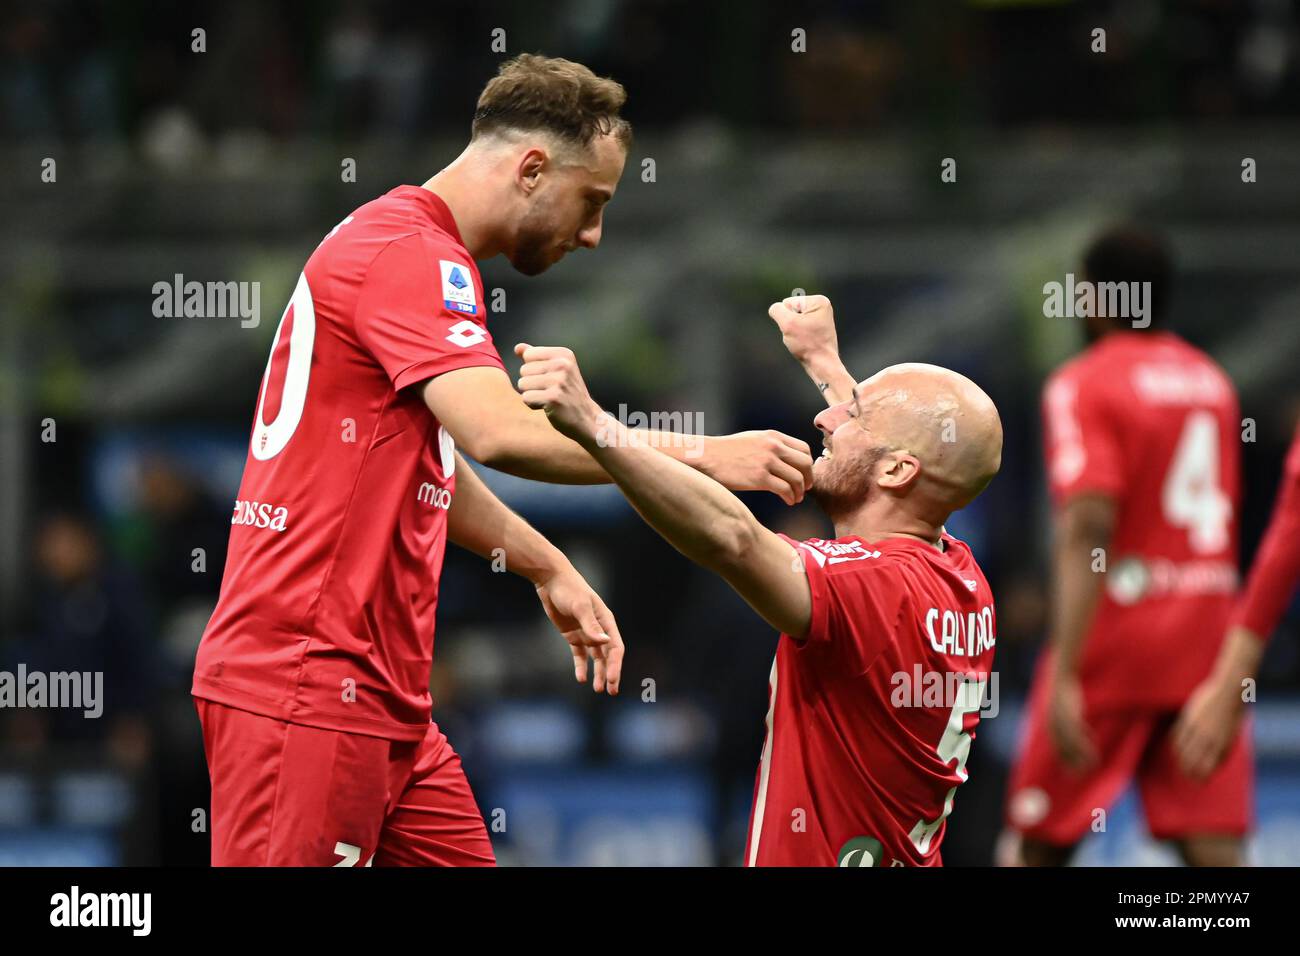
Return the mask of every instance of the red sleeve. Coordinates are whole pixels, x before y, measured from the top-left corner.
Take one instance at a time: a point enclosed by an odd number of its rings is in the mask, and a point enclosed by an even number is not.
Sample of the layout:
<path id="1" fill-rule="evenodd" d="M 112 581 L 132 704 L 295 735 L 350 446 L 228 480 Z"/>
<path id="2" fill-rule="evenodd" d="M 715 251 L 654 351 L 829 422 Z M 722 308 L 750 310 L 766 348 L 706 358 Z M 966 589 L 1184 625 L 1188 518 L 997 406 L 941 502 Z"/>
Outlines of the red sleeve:
<path id="1" fill-rule="evenodd" d="M 1099 382 L 1084 382 L 1079 375 L 1058 375 L 1051 379 L 1044 390 L 1043 415 L 1048 483 L 1053 499 L 1058 505 L 1079 492 L 1099 492 L 1117 496 L 1123 487 L 1122 453 L 1117 425 L 1110 411 L 1106 392 Z"/>
<path id="2" fill-rule="evenodd" d="M 879 551 L 835 554 L 837 543 L 816 539 L 800 542 L 781 534 L 800 554 L 810 587 L 812 611 L 809 629 L 797 646 L 807 650 L 828 649 L 845 660 L 853 674 L 863 673 L 898 638 L 903 613 L 904 589 L 895 564 L 888 559 L 881 560 Z"/>
<path id="3" fill-rule="evenodd" d="M 359 295 L 355 320 L 355 331 L 364 348 L 383 366 L 396 389 L 459 368 L 478 366 L 504 367 L 485 325 L 481 288 L 474 267 L 449 250 L 442 258 L 463 269 L 458 278 L 478 293 L 475 314 L 450 309 L 444 299 L 440 260 L 431 256 L 420 236 L 412 235 L 389 243 L 370 264 Z"/>
<path id="4" fill-rule="evenodd" d="M 1269 524 L 1254 561 L 1245 590 L 1234 611 L 1233 624 L 1244 626 L 1266 639 L 1272 634 L 1290 600 L 1300 576 L 1300 429 L 1298 429 L 1287 459 L 1283 480 Z"/>

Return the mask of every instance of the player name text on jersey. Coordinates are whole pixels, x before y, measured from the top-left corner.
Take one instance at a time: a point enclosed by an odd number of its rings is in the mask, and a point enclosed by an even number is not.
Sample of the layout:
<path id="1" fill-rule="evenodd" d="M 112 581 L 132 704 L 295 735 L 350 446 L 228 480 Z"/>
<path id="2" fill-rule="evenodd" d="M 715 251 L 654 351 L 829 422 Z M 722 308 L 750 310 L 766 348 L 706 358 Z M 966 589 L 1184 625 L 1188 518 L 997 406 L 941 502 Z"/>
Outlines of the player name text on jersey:
<path id="1" fill-rule="evenodd" d="M 984 604 L 978 612 L 963 613 L 949 609 L 930 608 L 926 615 L 926 627 L 930 643 L 936 653 L 958 656 L 976 656 L 994 647 L 996 638 L 993 632 L 993 610 L 991 605 Z M 940 633 L 936 634 L 935 621 L 940 621 Z"/>

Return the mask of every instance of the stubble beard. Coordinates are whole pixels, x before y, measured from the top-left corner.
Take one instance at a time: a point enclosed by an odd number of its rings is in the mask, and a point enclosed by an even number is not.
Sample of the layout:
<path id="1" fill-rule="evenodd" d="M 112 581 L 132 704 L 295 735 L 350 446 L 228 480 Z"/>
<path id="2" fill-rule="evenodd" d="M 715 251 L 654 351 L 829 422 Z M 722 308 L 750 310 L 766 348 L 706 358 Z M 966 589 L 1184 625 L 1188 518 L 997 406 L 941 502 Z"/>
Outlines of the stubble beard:
<path id="1" fill-rule="evenodd" d="M 511 265 L 520 273 L 527 276 L 535 276 L 547 270 L 556 261 L 552 258 L 553 230 L 548 226 L 549 210 L 535 207 L 529 210 L 519 228 L 514 251 L 510 258 Z"/>
<path id="2" fill-rule="evenodd" d="M 871 449 L 855 461 L 831 459 L 815 469 L 811 494 L 824 512 L 833 522 L 858 510 L 868 499 L 871 493 L 874 468 L 886 451 L 883 446 Z"/>

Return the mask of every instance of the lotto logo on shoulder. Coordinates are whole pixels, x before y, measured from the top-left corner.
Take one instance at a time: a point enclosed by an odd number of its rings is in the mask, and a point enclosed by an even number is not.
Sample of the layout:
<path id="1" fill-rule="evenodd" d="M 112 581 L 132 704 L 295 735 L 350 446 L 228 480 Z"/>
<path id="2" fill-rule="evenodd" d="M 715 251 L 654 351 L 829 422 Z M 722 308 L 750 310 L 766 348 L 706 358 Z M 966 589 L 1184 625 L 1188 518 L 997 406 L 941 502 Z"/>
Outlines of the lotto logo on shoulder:
<path id="1" fill-rule="evenodd" d="M 450 342 L 460 347 L 465 348 L 475 345 L 486 340 L 487 336 L 480 326 L 469 320 L 463 320 L 451 326 L 449 333 L 445 338 Z"/>
<path id="2" fill-rule="evenodd" d="M 468 267 L 462 263 L 446 260 L 439 260 L 443 301 L 447 309 L 472 315 L 477 314 L 475 288 L 472 275 Z"/>

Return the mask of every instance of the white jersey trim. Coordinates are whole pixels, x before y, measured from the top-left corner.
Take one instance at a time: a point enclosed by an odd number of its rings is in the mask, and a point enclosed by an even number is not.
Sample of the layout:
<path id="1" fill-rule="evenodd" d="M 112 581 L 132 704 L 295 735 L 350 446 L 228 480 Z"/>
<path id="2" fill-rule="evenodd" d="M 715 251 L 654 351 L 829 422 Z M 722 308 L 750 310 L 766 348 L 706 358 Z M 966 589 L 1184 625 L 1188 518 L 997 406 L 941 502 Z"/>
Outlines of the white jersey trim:
<path id="1" fill-rule="evenodd" d="M 774 712 L 777 695 L 777 660 L 774 656 L 769 682 L 770 690 L 770 703 L 766 718 L 767 732 L 761 759 L 759 781 L 753 812 L 753 820 L 751 825 L 750 846 L 747 866 L 755 867 L 766 806 L 767 794 L 771 765 L 774 731 Z"/>

